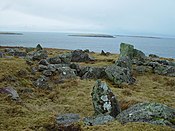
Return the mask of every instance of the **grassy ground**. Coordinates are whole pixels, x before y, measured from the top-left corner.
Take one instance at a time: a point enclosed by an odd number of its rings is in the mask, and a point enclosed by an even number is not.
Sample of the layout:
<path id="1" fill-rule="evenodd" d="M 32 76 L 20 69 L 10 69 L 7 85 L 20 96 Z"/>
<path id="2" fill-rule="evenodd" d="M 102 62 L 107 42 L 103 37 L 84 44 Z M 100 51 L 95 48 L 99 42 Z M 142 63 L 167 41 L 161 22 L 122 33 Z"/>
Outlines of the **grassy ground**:
<path id="1" fill-rule="evenodd" d="M 70 113 L 78 113 L 82 118 L 88 116 L 92 116 L 94 112 L 91 99 L 91 93 L 95 80 L 83 80 L 77 79 L 73 80 L 69 80 L 65 83 L 54 85 L 54 89 L 51 91 L 36 89 L 32 84 L 32 80 L 36 79 L 39 74 L 31 75 L 29 70 L 30 68 L 23 59 L 19 58 L 0 58 L 0 88 L 11 86 L 15 88 L 18 92 L 22 100 L 20 103 L 12 101 L 6 94 L 0 94 L 0 130 L 5 131 L 15 131 L 26 130 L 24 131 L 37 130 L 44 131 L 46 126 L 47 127 L 54 124 L 55 120 L 55 116 L 59 114 Z M 123 110 L 138 102 L 158 102 L 169 106 L 175 108 L 175 78 L 157 75 L 149 73 L 145 74 L 140 74 L 134 73 L 134 77 L 135 77 L 137 81 L 134 85 L 124 85 L 120 88 L 107 81 L 115 95 L 116 95 L 120 103 Z M 118 130 L 127 131 L 170 131 L 174 129 L 164 126 L 159 126 L 143 123 L 129 123 L 125 125 L 121 125 L 119 122 L 115 121 L 105 125 L 95 126 L 92 127 L 81 125 L 82 130 L 95 131 L 99 130 L 110 131 Z M 102 56 L 99 54 L 94 54 L 90 54 L 95 57 L 97 61 L 89 63 L 81 63 L 81 65 L 100 66 L 105 66 L 113 63 L 119 56 L 115 54 L 108 56 Z M 65 50 L 48 49 L 50 53 L 49 52 L 50 57 L 60 53 L 69 52 Z M 19 71 L 23 70 L 25 75 L 21 75 Z"/>

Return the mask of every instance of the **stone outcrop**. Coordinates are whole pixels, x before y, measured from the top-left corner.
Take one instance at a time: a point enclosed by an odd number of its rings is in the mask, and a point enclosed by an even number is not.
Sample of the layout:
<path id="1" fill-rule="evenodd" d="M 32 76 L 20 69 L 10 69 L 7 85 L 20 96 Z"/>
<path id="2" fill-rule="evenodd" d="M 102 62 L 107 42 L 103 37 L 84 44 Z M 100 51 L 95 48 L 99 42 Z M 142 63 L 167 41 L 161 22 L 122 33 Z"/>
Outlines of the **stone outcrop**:
<path id="1" fill-rule="evenodd" d="M 46 50 L 41 50 L 34 52 L 32 55 L 32 59 L 34 60 L 38 60 L 38 61 L 42 59 L 46 59 L 48 57 L 47 52 Z"/>
<path id="2" fill-rule="evenodd" d="M 81 50 L 74 50 L 72 53 L 72 60 L 70 61 L 75 62 L 83 62 L 94 61 L 94 57 L 93 59 L 89 54 L 84 52 Z"/>
<path id="3" fill-rule="evenodd" d="M 107 78 L 113 82 L 115 84 L 119 85 L 123 83 L 131 84 L 135 82 L 135 80 L 133 77 L 132 78 L 131 71 L 127 68 L 120 67 L 114 64 L 110 66 L 109 66 L 105 69 L 106 75 L 107 73 Z"/>
<path id="4" fill-rule="evenodd" d="M 175 127 L 175 124 L 172 123 L 172 120 L 175 119 L 175 109 L 173 109 L 165 105 L 157 103 L 141 103 L 137 104 L 120 113 L 117 117 L 117 120 L 121 122 L 123 124 L 130 122 L 145 122 L 153 124 L 161 125 L 165 125 L 173 127 Z"/>
<path id="5" fill-rule="evenodd" d="M 95 115 L 99 115 L 101 114 L 105 115 L 109 115 L 115 118 L 120 112 L 121 111 L 120 108 L 119 104 L 115 96 L 111 90 L 106 83 L 99 80 L 97 80 L 95 85 L 94 86 L 91 94 L 92 98 L 93 105 L 94 107 Z"/>

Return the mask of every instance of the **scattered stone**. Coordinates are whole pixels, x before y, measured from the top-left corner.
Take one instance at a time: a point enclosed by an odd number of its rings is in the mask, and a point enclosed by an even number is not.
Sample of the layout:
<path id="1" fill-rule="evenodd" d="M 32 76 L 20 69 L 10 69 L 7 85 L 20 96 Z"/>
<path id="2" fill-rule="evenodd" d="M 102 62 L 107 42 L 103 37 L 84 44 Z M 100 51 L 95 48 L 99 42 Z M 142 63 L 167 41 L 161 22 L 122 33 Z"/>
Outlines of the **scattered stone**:
<path id="1" fill-rule="evenodd" d="M 99 116 L 87 117 L 83 119 L 84 124 L 90 126 L 99 125 L 106 124 L 107 123 L 115 120 L 114 117 L 113 117 L 109 115 L 97 115 Z"/>
<path id="2" fill-rule="evenodd" d="M 49 64 L 48 66 L 48 70 L 52 71 L 50 72 L 55 72 L 56 70 L 56 65 L 54 64 Z"/>
<path id="3" fill-rule="evenodd" d="M 85 53 L 81 50 L 74 50 L 72 53 L 72 60 L 70 61 L 75 62 L 84 62 L 93 61 L 96 60 L 89 55 L 90 54 Z"/>
<path id="4" fill-rule="evenodd" d="M 17 74 L 18 76 L 24 78 L 25 76 L 26 78 L 28 74 L 27 70 L 23 69 L 22 69 L 18 71 Z"/>
<path id="5" fill-rule="evenodd" d="M 68 64 L 70 64 L 72 57 L 72 53 L 64 53 L 66 54 L 59 55 L 60 60 L 61 58 L 61 63 Z"/>
<path id="6" fill-rule="evenodd" d="M 41 50 L 37 51 L 33 53 L 33 58 L 32 56 L 33 60 L 37 60 L 46 59 L 48 57 L 47 52 L 46 50 Z"/>
<path id="7" fill-rule="evenodd" d="M 80 116 L 77 114 L 69 113 L 71 114 L 67 114 L 59 115 L 56 117 L 56 121 L 58 125 L 69 126 L 76 123 L 80 121 Z"/>
<path id="8" fill-rule="evenodd" d="M 49 58 L 48 61 L 50 64 L 61 64 L 61 60 L 59 56 L 54 56 L 56 57 Z"/>
<path id="9" fill-rule="evenodd" d="M 35 86 L 42 89 L 51 89 L 51 88 L 48 83 L 47 80 L 48 79 L 44 76 L 41 76 L 41 77 L 37 79 L 34 83 L 34 87 Z"/>
<path id="10" fill-rule="evenodd" d="M 158 125 L 163 125 L 175 127 L 175 124 L 171 123 L 171 120 L 175 119 L 175 109 L 173 109 L 165 105 L 157 103 L 139 103 L 127 109 L 122 112 L 116 117 L 118 121 L 119 121 L 123 124 L 130 122 L 145 122 Z"/>
<path id="11" fill-rule="evenodd" d="M 103 114 L 105 115 L 109 115 L 115 118 L 120 112 L 121 111 L 120 108 L 119 104 L 115 96 L 111 90 L 106 83 L 99 80 L 98 79 L 94 87 L 93 88 L 91 95 L 92 96 L 92 100 L 95 112 L 95 115 Z"/>
<path id="12" fill-rule="evenodd" d="M 76 78 L 76 74 L 75 74 L 74 70 L 69 67 L 59 67 L 61 68 L 57 68 L 59 75 L 60 79 L 67 79 Z"/>
<path id="13" fill-rule="evenodd" d="M 82 52 L 89 53 L 90 53 L 89 49 L 86 49 Z"/>
<path id="14" fill-rule="evenodd" d="M 48 66 L 43 65 L 39 65 L 38 67 L 38 71 L 41 71 L 48 70 Z"/>
<path id="15" fill-rule="evenodd" d="M 3 58 L 4 57 L 4 53 L 2 52 L 0 52 L 0 58 Z"/>
<path id="16" fill-rule="evenodd" d="M 43 76 L 44 74 L 47 78 L 48 77 L 52 75 L 52 71 L 50 70 L 44 70 L 43 72 Z"/>
<path id="17" fill-rule="evenodd" d="M 114 64 L 110 66 L 109 66 L 105 69 L 106 75 L 107 73 L 107 78 L 112 81 L 114 82 L 112 83 L 119 85 L 123 83 L 133 84 L 135 81 L 136 80 L 132 77 L 131 72 L 128 68 L 123 68 L 118 66 Z"/>
<path id="18" fill-rule="evenodd" d="M 133 58 L 139 61 L 145 61 L 146 57 L 146 55 L 141 51 L 137 49 L 134 49 L 133 52 Z"/>
<path id="19" fill-rule="evenodd" d="M 175 67 L 173 66 L 172 66 L 159 65 L 154 68 L 154 73 L 156 73 L 160 75 L 164 75 L 172 77 L 175 77 Z"/>
<path id="20" fill-rule="evenodd" d="M 11 96 L 12 100 L 20 100 L 20 98 L 16 90 L 13 89 L 15 88 L 9 87 L 3 87 L 5 88 L 0 88 L 0 93 L 10 94 L 9 95 Z"/>
<path id="21" fill-rule="evenodd" d="M 145 66 L 138 66 L 135 68 L 136 72 L 137 72 L 141 74 L 145 73 L 146 72 L 152 72 L 152 68 L 148 66 L 149 67 Z"/>
<path id="22" fill-rule="evenodd" d="M 48 66 L 49 64 L 47 60 L 45 59 L 43 59 L 39 61 L 39 64 L 42 65 Z"/>
<path id="23" fill-rule="evenodd" d="M 26 52 L 22 52 L 18 51 L 20 52 L 15 52 L 14 51 L 13 56 L 20 57 L 26 57 L 27 55 L 27 53 Z"/>
<path id="24" fill-rule="evenodd" d="M 80 72 L 79 75 L 82 79 L 97 79 L 106 77 L 105 68 L 103 67 L 92 67 L 86 66 L 88 67 L 82 67 Z"/>
<path id="25" fill-rule="evenodd" d="M 42 46 L 39 44 L 37 44 L 36 49 L 38 51 L 43 50 Z"/>
<path id="26" fill-rule="evenodd" d="M 110 52 L 105 52 L 103 49 L 101 52 L 101 55 L 105 56 L 109 56 L 110 54 Z"/>
<path id="27" fill-rule="evenodd" d="M 34 51 L 34 48 L 28 47 L 25 48 L 26 53 L 28 53 Z"/>

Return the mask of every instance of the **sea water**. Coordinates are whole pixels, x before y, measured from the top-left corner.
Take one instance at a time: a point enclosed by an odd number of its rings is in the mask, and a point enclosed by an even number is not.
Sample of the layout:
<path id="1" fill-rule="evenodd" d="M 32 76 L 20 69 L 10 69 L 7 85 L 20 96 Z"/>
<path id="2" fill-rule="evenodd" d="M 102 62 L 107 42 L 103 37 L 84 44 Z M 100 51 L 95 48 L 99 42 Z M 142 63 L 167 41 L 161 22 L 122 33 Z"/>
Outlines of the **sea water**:
<path id="1" fill-rule="evenodd" d="M 91 51 L 97 52 L 101 52 L 102 49 L 106 52 L 117 53 L 119 53 L 119 49 L 120 45 L 121 42 L 128 43 L 134 45 L 136 49 L 142 50 L 146 55 L 151 54 L 155 54 L 164 57 L 175 58 L 175 39 L 171 38 L 160 38 L 162 39 L 155 38 L 125 37 L 121 36 L 123 37 L 118 36 L 115 38 L 110 38 L 92 37 L 88 37 L 68 36 L 71 34 L 66 33 L 36 32 L 23 32 L 23 35 L 0 35 L 0 45 L 3 46 L 19 46 L 30 47 L 34 47 L 39 43 L 44 47 L 54 48 L 65 49 L 69 49 L 73 50 L 78 49 L 88 49 Z"/>

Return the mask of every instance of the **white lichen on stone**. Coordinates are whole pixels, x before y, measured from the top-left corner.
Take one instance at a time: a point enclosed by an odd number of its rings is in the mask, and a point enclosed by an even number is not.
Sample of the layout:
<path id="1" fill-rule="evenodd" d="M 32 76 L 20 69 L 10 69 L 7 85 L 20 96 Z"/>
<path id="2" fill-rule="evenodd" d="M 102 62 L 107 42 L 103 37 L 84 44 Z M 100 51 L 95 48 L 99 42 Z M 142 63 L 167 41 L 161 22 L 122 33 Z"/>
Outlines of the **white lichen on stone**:
<path id="1" fill-rule="evenodd" d="M 105 102 L 103 105 L 104 110 L 107 110 L 109 113 L 112 107 L 111 106 L 111 102 L 109 101 L 110 102 Z"/>
<path id="2" fill-rule="evenodd" d="M 101 100 L 105 101 L 104 102 L 108 101 L 108 96 L 106 95 L 102 95 L 101 98 Z"/>
<path id="3" fill-rule="evenodd" d="M 105 91 L 109 90 L 108 89 L 107 84 L 103 82 L 100 87 Z"/>
<path id="4" fill-rule="evenodd" d="M 66 72 L 63 72 L 63 75 L 66 75 Z"/>

